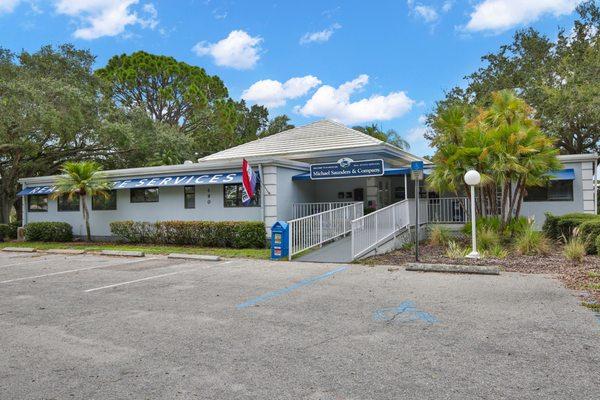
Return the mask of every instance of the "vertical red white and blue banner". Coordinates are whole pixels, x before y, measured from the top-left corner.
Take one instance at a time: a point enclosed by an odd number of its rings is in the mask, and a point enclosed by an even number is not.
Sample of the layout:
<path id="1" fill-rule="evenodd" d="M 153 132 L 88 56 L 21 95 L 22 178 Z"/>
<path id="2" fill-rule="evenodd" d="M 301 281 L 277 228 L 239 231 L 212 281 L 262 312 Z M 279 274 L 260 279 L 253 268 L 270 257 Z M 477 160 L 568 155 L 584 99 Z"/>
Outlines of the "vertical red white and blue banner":
<path id="1" fill-rule="evenodd" d="M 243 188 L 242 197 L 242 202 L 245 207 L 250 204 L 255 195 L 255 191 L 257 182 L 257 177 L 255 173 L 252 169 L 247 160 L 243 159 L 242 166 L 242 184 Z"/>

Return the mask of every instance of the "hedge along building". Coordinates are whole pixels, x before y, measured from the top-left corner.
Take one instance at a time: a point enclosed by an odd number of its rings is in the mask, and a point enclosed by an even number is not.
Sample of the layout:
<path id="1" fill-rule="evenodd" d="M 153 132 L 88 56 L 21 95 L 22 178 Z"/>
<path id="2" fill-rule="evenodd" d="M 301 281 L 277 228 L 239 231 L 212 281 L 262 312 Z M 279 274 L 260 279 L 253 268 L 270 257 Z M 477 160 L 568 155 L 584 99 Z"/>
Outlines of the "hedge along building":
<path id="1" fill-rule="evenodd" d="M 423 161 L 428 169 L 433 167 L 428 161 L 382 141 L 332 121 L 324 120 L 299 127 L 222 151 L 193 162 L 175 165 L 105 171 L 106 178 L 114 184 L 109 201 L 100 198 L 91 200 L 90 221 L 93 237 L 110 237 L 110 222 L 128 220 L 153 222 L 163 220 L 260 221 L 265 223 L 269 237 L 272 224 L 279 220 L 285 221 L 346 205 L 360 204 L 360 211 L 355 217 L 362 215 L 362 208 L 381 209 L 406 199 L 409 218 L 414 224 L 414 184 L 410 177 L 410 162 Z M 596 212 L 597 203 L 595 174 L 597 155 L 560 156 L 565 169 L 556 171 L 547 187 L 530 190 L 521 214 L 534 217 L 539 224 L 543 221 L 546 210 L 560 215 L 569 212 Z M 56 176 L 22 178 L 23 223 L 42 221 L 63 221 L 73 225 L 74 235 L 84 235 L 79 199 L 72 202 L 65 198 L 49 199 Z M 444 198 L 422 190 L 422 222 L 463 223 L 468 216 L 464 209 L 465 198 Z M 260 176 L 261 186 L 251 206 L 242 206 L 241 165 L 244 157 Z"/>

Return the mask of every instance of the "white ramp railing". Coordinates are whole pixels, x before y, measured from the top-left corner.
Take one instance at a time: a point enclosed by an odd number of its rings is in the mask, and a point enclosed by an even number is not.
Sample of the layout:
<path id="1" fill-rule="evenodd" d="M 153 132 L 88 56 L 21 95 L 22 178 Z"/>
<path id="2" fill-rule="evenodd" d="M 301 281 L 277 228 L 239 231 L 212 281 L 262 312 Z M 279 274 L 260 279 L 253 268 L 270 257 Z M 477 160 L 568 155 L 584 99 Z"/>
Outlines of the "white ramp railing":
<path id="1" fill-rule="evenodd" d="M 351 236 L 352 246 L 352 258 L 355 259 L 363 255 L 374 248 L 379 244 L 387 240 L 403 229 L 410 225 L 409 202 L 406 200 L 398 202 L 352 221 L 352 232 Z"/>
<path id="2" fill-rule="evenodd" d="M 292 256 L 306 250 L 323 244 L 338 237 L 345 235 L 351 231 L 352 221 L 364 215 L 363 202 L 357 202 L 346 206 L 299 218 L 288 221 L 289 229 L 289 258 L 291 261 Z"/>
<path id="3" fill-rule="evenodd" d="M 470 212 L 470 203 L 466 197 L 457 197 L 453 198 L 430 198 L 428 201 L 428 205 L 427 209 L 428 213 L 428 222 L 433 223 L 445 223 L 450 224 L 454 223 L 463 224 L 469 220 Z"/>
<path id="4" fill-rule="evenodd" d="M 310 203 L 293 203 L 293 218 L 296 219 L 315 214 L 320 213 L 342 207 L 344 207 L 358 203 L 363 203 L 361 202 L 314 202 Z"/>

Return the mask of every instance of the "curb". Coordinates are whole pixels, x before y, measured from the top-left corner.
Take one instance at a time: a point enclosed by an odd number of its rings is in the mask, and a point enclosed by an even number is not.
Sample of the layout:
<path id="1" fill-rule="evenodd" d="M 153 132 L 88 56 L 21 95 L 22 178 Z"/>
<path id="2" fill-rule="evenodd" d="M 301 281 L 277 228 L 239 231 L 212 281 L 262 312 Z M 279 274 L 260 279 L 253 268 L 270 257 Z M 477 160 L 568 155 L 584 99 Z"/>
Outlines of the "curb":
<path id="1" fill-rule="evenodd" d="M 141 251 L 129 251 L 107 250 L 102 250 L 100 253 L 101 255 L 112 256 L 134 257 L 144 257 L 145 253 Z"/>
<path id="2" fill-rule="evenodd" d="M 220 256 L 208 255 L 190 254 L 180 253 L 172 253 L 167 256 L 167 257 L 173 259 L 188 259 L 192 260 L 213 261 L 220 261 L 221 257 Z"/>
<path id="3" fill-rule="evenodd" d="M 54 254 L 62 254 L 75 255 L 84 254 L 86 250 L 68 249 L 49 249 L 45 251 L 45 253 Z"/>
<path id="4" fill-rule="evenodd" d="M 500 268 L 496 266 L 461 265 L 443 264 L 410 263 L 406 268 L 407 271 L 433 272 L 452 273 L 476 274 L 491 275 L 500 275 Z"/>
<path id="5" fill-rule="evenodd" d="M 35 248 L 23 247 L 6 247 L 1 250 L 8 252 L 24 252 L 29 253 L 36 252 L 36 250 Z"/>

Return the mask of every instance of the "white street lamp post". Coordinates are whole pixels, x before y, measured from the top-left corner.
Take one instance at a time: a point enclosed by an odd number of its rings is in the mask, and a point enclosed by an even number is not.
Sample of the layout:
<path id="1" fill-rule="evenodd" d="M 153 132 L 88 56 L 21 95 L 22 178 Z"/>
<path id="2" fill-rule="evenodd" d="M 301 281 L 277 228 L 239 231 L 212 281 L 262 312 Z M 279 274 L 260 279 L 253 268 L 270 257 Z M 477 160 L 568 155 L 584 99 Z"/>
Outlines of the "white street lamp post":
<path id="1" fill-rule="evenodd" d="M 465 257 L 470 258 L 480 258 L 480 254 L 477 252 L 476 241 L 476 217 L 475 194 L 475 186 L 479 184 L 481 180 L 480 174 L 475 170 L 470 170 L 465 173 L 464 177 L 464 181 L 470 186 L 471 192 L 471 211 L 472 233 L 472 252 Z"/>

